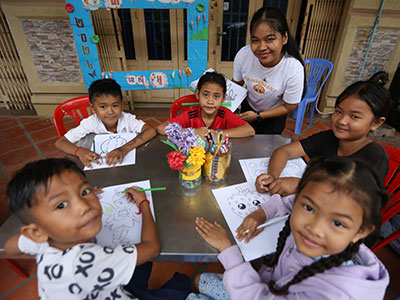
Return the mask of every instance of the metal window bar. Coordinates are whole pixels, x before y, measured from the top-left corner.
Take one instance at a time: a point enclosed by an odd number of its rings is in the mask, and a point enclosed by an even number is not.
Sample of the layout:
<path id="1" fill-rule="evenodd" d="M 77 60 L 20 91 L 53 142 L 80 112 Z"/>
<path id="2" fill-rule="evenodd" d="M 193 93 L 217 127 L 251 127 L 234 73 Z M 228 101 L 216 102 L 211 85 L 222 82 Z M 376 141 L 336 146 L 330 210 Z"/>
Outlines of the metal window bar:
<path id="1" fill-rule="evenodd" d="M 0 9 L 0 98 L 3 102 L 6 109 L 9 110 L 35 110 L 31 101 L 31 93 L 28 82 L 20 61 L 15 44 L 14 44 L 12 36 L 3 12 Z"/>

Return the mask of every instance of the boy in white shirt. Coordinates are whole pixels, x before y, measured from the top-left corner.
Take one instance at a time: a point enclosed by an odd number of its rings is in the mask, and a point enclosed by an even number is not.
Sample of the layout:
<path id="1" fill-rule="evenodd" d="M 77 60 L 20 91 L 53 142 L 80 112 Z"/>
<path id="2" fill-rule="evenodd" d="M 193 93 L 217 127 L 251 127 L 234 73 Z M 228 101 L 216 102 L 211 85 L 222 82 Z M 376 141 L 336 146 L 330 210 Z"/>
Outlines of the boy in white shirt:
<path id="1" fill-rule="evenodd" d="M 123 107 L 122 96 L 120 85 L 113 79 L 101 79 L 93 82 L 89 89 L 89 94 L 90 106 L 94 114 L 81 121 L 80 125 L 68 131 L 64 136 L 59 138 L 55 143 L 56 148 L 67 153 L 77 156 L 83 163 L 86 167 L 91 167 L 91 162 L 99 163 L 100 155 L 89 150 L 79 147 L 74 144 L 89 133 L 101 134 L 112 133 L 137 133 L 136 137 L 124 145 L 106 154 L 105 158 L 107 165 L 114 166 L 117 162 L 121 163 L 126 155 L 133 149 L 145 143 L 156 135 L 156 131 L 152 127 L 137 119 L 136 116 L 122 111 Z"/>
<path id="2" fill-rule="evenodd" d="M 131 282 L 136 267 L 156 257 L 160 250 L 160 244 L 155 224 L 144 192 L 136 192 L 137 187 L 127 188 L 127 201 L 135 202 L 142 213 L 142 222 L 141 243 L 136 245 L 120 245 L 115 248 L 105 247 L 92 243 L 101 228 L 102 209 L 94 190 L 86 179 L 82 170 L 73 162 L 67 159 L 46 159 L 27 165 L 15 175 L 8 185 L 7 192 L 8 204 L 12 212 L 16 214 L 23 223 L 19 233 L 11 237 L 5 244 L 5 253 L 9 256 L 25 254 L 35 255 L 37 264 L 38 290 L 40 299 L 137 299 L 127 291 L 132 291 Z"/>

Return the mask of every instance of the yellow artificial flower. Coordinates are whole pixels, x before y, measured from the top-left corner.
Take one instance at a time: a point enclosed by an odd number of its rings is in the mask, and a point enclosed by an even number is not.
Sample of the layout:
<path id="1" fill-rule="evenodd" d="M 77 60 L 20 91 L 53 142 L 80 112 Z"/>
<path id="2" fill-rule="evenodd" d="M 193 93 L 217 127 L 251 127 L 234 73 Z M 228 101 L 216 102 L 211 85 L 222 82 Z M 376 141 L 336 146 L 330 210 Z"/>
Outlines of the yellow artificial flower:
<path id="1" fill-rule="evenodd" d="M 198 165 L 203 165 L 205 161 L 205 155 L 206 151 L 200 146 L 196 146 L 198 147 L 191 147 L 190 151 L 189 152 L 189 156 L 186 161 L 189 164 L 193 165 L 200 164 Z"/>

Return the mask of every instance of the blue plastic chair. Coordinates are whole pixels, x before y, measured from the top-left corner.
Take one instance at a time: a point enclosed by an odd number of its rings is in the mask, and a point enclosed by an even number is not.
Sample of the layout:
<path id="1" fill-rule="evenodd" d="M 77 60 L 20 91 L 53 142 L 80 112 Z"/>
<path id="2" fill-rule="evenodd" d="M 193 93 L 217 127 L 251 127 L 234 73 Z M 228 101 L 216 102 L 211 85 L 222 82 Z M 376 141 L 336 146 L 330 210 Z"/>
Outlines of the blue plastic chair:
<path id="1" fill-rule="evenodd" d="M 305 66 L 310 63 L 310 68 L 306 82 L 306 86 L 307 88 L 306 93 L 296 109 L 293 114 L 293 118 L 296 119 L 295 134 L 300 134 L 306 109 L 308 104 L 312 102 L 312 106 L 310 118 L 309 125 L 311 125 L 315 108 L 316 102 L 321 90 L 329 76 L 333 68 L 333 64 L 329 61 L 324 59 L 316 58 L 311 58 L 304 61 Z M 321 83 L 317 92 L 316 91 L 318 84 L 321 80 L 323 73 L 325 75 Z"/>

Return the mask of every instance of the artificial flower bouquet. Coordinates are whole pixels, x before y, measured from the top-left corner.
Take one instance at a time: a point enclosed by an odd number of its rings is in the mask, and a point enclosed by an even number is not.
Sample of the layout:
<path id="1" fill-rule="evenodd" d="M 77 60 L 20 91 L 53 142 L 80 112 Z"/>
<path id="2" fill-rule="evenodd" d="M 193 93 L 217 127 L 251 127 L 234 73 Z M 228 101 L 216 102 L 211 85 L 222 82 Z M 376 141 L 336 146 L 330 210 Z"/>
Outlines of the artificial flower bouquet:
<path id="1" fill-rule="evenodd" d="M 180 175 L 181 183 L 186 187 L 193 188 L 201 183 L 201 168 L 205 161 L 205 157 L 206 151 L 204 150 L 205 142 L 199 136 L 194 133 L 194 129 L 192 128 L 183 129 L 179 123 L 175 122 L 170 124 L 165 127 L 165 131 L 167 135 L 167 141 L 161 140 L 166 144 L 172 147 L 175 150 L 167 154 L 168 163 L 171 168 L 172 169 L 180 171 Z"/>

